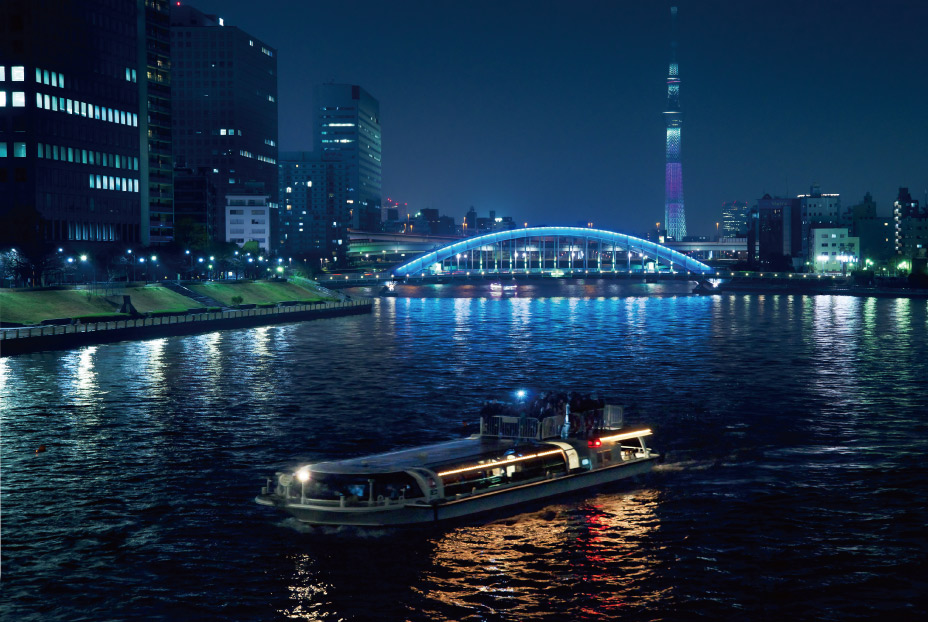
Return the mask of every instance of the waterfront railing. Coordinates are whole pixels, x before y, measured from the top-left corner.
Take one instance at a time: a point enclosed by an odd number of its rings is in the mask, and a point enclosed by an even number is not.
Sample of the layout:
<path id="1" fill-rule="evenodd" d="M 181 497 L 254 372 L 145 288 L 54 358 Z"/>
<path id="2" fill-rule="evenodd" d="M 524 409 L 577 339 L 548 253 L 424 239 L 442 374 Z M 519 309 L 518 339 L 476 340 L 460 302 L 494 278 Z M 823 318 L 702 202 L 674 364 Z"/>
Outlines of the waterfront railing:
<path id="1" fill-rule="evenodd" d="M 241 310 L 236 310 L 156 317 L 127 318 L 123 320 L 77 323 L 62 325 L 51 325 L 4 329 L 0 331 L 0 341 L 7 340 L 119 330 L 149 327 L 200 323 L 218 320 L 246 318 L 257 318 L 261 316 L 274 316 L 276 321 L 287 315 L 310 311 L 324 311 L 372 305 L 371 299 L 350 299 L 350 300 L 327 302 L 316 304 L 305 304 Z"/>

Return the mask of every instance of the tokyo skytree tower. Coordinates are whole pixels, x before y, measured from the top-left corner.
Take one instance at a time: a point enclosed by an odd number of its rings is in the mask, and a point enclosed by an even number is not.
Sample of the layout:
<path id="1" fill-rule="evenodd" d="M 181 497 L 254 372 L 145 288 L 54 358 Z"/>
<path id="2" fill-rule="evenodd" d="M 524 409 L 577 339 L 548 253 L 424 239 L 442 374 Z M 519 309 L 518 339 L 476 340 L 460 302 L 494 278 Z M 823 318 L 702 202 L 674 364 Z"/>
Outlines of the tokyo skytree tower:
<path id="1" fill-rule="evenodd" d="M 668 102 L 665 116 L 667 125 L 666 138 L 665 199 L 665 214 L 664 219 L 667 236 L 681 242 L 687 234 L 682 184 L 681 139 L 682 114 L 679 101 L 680 81 L 678 66 L 676 59 L 676 29 L 677 7 L 671 7 L 671 58 L 667 80 L 668 90 Z"/>

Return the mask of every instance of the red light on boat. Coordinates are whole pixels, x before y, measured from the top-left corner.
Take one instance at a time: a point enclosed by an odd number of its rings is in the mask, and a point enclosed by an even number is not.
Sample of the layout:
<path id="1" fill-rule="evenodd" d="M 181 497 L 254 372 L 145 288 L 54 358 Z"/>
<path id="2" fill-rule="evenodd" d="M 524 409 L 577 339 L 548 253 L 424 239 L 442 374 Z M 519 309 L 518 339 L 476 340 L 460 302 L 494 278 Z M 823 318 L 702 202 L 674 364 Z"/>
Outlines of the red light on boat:
<path id="1" fill-rule="evenodd" d="M 591 448 L 597 448 L 602 446 L 602 442 L 601 439 L 596 438 L 598 439 L 593 439 L 588 441 L 588 447 Z"/>

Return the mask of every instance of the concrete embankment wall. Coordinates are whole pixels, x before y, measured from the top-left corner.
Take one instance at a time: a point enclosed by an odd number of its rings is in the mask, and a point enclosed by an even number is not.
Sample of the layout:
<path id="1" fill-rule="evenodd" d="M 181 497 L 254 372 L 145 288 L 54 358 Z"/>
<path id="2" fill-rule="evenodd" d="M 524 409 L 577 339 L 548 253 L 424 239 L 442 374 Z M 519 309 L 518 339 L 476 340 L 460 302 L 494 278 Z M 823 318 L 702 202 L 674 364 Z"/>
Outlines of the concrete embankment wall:
<path id="1" fill-rule="evenodd" d="M 49 350 L 59 350 L 120 341 L 149 339 L 170 336 L 194 334 L 226 329 L 243 328 L 348 315 L 368 313 L 372 311 L 372 299 L 361 299 L 319 304 L 195 314 L 191 315 L 133 319 L 114 321 L 0 330 L 0 357 Z"/>

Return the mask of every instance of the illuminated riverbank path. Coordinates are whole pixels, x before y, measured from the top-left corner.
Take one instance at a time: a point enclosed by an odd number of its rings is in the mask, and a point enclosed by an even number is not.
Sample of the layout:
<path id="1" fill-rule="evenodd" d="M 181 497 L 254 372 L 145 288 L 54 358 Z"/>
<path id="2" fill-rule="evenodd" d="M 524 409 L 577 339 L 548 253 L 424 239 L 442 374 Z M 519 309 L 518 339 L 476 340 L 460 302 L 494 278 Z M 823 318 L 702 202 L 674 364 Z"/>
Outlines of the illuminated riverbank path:
<path id="1" fill-rule="evenodd" d="M 584 270 L 590 272 L 610 272 L 627 271 L 642 272 L 667 270 L 707 275 L 716 272 L 713 268 L 688 256 L 662 245 L 625 234 L 589 228 L 552 226 L 506 230 L 463 239 L 425 253 L 392 269 L 393 278 L 452 273 L 463 271 L 482 271 L 528 273 Z"/>

